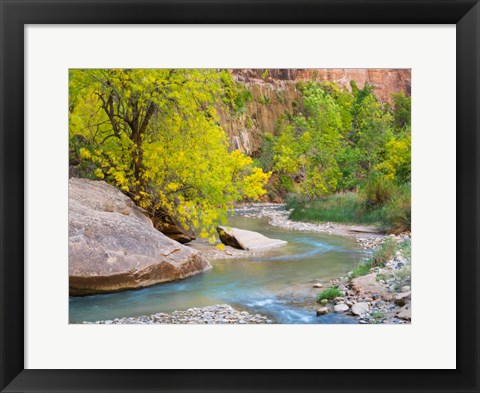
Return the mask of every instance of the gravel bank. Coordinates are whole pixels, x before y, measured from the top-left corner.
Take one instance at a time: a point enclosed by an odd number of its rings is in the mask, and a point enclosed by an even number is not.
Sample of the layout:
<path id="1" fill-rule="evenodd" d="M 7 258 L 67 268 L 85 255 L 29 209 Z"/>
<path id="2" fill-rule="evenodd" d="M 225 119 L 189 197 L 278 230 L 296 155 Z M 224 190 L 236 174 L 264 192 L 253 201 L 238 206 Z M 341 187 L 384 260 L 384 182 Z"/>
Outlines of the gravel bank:
<path id="1" fill-rule="evenodd" d="M 171 313 L 157 313 L 149 316 L 129 317 L 116 318 L 112 320 L 105 320 L 93 322 L 82 322 L 85 324 L 269 324 L 274 322 L 259 314 L 253 315 L 245 311 L 239 311 L 227 304 L 219 304 L 200 308 L 191 308 L 185 311 L 175 311 Z"/>

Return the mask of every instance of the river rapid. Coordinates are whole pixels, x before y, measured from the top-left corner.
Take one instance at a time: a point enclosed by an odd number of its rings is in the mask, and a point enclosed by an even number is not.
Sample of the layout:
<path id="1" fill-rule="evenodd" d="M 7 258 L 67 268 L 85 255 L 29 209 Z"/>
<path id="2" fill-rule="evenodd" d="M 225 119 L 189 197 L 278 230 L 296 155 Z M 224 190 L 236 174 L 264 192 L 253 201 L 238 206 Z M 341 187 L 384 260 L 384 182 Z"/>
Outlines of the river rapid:
<path id="1" fill-rule="evenodd" d="M 236 309 L 266 316 L 274 322 L 286 324 L 323 323 L 358 323 L 352 316 L 332 313 L 317 319 L 315 296 L 321 290 L 312 288 L 314 283 L 321 282 L 328 286 L 328 281 L 344 275 L 365 257 L 367 252 L 361 248 L 353 238 L 305 231 L 294 231 L 269 225 L 268 218 L 255 218 L 236 215 L 229 218 L 229 226 L 260 232 L 266 236 L 287 241 L 287 245 L 267 250 L 260 255 L 243 259 L 219 259 L 210 261 L 214 269 L 184 280 L 157 285 L 142 289 L 116 293 L 82 297 L 70 297 L 69 302 L 69 322 L 74 323 L 146 315 L 162 312 L 170 313 L 176 310 L 186 310 L 193 307 L 201 307 L 224 303 L 229 304 Z"/>

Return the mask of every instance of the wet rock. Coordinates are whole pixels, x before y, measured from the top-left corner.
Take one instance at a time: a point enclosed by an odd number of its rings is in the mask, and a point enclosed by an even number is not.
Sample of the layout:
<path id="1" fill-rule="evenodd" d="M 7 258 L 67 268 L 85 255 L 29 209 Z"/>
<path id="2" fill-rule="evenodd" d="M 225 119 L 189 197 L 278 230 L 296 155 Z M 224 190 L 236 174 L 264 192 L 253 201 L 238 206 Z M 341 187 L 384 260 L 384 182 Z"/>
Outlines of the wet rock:
<path id="1" fill-rule="evenodd" d="M 329 313 L 329 308 L 327 307 L 321 307 L 323 308 L 319 308 L 316 313 L 317 317 L 323 315 L 325 315 Z"/>

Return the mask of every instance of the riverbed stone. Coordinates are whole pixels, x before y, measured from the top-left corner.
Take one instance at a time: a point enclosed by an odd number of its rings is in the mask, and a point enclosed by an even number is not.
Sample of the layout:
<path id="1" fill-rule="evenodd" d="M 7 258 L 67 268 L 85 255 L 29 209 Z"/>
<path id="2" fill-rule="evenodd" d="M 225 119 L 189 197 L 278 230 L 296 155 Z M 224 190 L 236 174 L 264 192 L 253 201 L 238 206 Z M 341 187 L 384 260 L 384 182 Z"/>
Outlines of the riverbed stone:
<path id="1" fill-rule="evenodd" d="M 140 288 L 160 283 L 186 278 L 212 268 L 200 252 L 184 246 L 164 235 L 153 227 L 151 220 L 147 217 L 142 209 L 135 206 L 132 200 L 115 188 L 102 181 L 73 178 L 69 180 L 69 293 L 73 296 L 112 292 Z"/>
<path id="2" fill-rule="evenodd" d="M 367 303 L 363 302 L 359 302 L 359 303 L 354 304 L 351 309 L 352 314 L 359 316 L 362 316 L 368 313 L 369 309 L 369 305 Z"/>
<path id="3" fill-rule="evenodd" d="M 395 304 L 400 305 L 398 306 L 403 306 L 408 302 L 410 301 L 411 297 L 411 292 L 409 291 L 407 292 L 397 293 L 394 299 Z"/>
<path id="4" fill-rule="evenodd" d="M 329 313 L 329 308 L 327 307 L 322 307 L 318 309 L 316 313 L 317 317 L 320 316 L 325 315 Z"/>
<path id="5" fill-rule="evenodd" d="M 397 315 L 397 317 L 401 319 L 410 321 L 411 319 L 411 303 L 407 303 L 401 308 Z"/>
<path id="6" fill-rule="evenodd" d="M 345 312 L 349 310 L 349 308 L 346 304 L 342 303 L 334 306 L 334 312 Z"/>
<path id="7" fill-rule="evenodd" d="M 246 250 L 254 250 L 280 246 L 287 244 L 287 242 L 283 240 L 269 238 L 257 232 L 236 228 L 223 226 L 219 226 L 217 229 L 221 242 L 226 245 Z"/>
<path id="8" fill-rule="evenodd" d="M 323 288 L 323 284 L 319 283 L 315 283 L 313 286 L 313 288 Z"/>

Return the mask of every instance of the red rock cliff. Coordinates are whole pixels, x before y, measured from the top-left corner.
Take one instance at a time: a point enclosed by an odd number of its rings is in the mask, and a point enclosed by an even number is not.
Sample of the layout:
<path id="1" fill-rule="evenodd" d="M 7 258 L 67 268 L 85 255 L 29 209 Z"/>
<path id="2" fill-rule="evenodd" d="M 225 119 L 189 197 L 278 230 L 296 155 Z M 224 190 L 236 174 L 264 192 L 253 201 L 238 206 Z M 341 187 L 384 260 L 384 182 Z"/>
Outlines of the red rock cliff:
<path id="1" fill-rule="evenodd" d="M 359 88 L 363 88 L 367 82 L 374 86 L 374 92 L 380 101 L 387 102 L 391 100 L 391 94 L 395 92 L 403 92 L 410 96 L 411 86 L 411 74 L 409 69 L 269 69 L 267 73 L 265 69 L 234 69 L 230 71 L 237 82 L 243 83 L 252 96 L 252 100 L 247 104 L 244 112 L 233 115 L 220 112 L 221 122 L 229 137 L 230 143 L 233 149 L 239 149 L 251 155 L 255 153 L 261 145 L 265 133 L 275 134 L 279 118 L 286 113 L 293 114 L 293 107 L 299 96 L 296 83 L 300 81 L 310 81 L 315 77 L 317 81 L 331 81 L 350 89 L 350 81 L 354 80 Z"/>
<path id="2" fill-rule="evenodd" d="M 408 95 L 411 93 L 411 73 L 410 69 L 351 69 L 339 68 L 337 69 L 270 69 L 265 73 L 266 69 L 235 69 L 231 71 L 235 79 L 247 83 L 277 83 L 280 81 L 309 81 L 314 79 L 318 81 L 331 81 L 350 89 L 350 80 L 355 81 L 359 88 L 363 88 L 366 82 L 374 86 L 376 95 L 380 101 L 390 101 L 392 93 L 401 91 Z"/>

